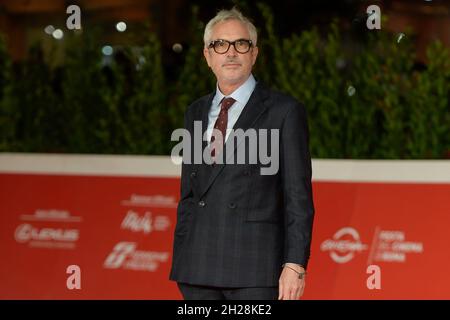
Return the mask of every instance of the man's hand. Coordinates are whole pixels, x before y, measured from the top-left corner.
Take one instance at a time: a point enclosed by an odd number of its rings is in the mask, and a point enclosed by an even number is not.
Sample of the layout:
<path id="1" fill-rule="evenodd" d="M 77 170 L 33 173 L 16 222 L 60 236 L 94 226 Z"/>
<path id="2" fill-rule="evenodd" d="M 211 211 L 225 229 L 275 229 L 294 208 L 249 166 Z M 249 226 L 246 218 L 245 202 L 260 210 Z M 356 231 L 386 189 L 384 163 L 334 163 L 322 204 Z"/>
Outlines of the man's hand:
<path id="1" fill-rule="evenodd" d="M 299 279 L 299 274 L 296 272 L 305 272 L 305 270 L 302 266 L 292 263 L 286 263 L 279 280 L 279 295 L 278 300 L 297 300 L 303 295 L 305 284 L 305 278 L 303 275 L 303 279 Z"/>

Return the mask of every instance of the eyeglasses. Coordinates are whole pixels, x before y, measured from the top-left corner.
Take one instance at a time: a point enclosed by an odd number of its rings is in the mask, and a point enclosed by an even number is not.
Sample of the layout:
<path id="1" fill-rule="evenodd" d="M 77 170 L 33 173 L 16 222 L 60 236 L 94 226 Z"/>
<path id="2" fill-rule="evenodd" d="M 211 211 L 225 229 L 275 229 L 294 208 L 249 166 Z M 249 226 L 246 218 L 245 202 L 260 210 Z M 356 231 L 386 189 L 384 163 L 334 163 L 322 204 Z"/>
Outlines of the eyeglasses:
<path id="1" fill-rule="evenodd" d="M 208 47 L 209 48 L 213 48 L 216 53 L 221 54 L 225 54 L 229 49 L 232 44 L 238 53 L 244 54 L 248 52 L 252 46 L 252 42 L 251 40 L 243 39 L 239 39 L 231 42 L 231 41 L 220 39 L 212 41 L 211 41 Z"/>

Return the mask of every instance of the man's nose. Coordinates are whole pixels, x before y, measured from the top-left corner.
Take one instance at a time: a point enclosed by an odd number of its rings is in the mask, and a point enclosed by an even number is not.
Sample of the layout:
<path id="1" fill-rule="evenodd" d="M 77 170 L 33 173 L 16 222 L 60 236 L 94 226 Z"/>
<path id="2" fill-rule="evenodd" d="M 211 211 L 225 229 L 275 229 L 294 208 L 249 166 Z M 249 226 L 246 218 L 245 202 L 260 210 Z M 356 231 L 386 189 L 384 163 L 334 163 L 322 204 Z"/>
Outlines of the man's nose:
<path id="1" fill-rule="evenodd" d="M 227 52 L 227 56 L 232 56 L 234 57 L 238 55 L 238 53 L 235 48 L 234 45 L 230 45 L 229 50 Z"/>

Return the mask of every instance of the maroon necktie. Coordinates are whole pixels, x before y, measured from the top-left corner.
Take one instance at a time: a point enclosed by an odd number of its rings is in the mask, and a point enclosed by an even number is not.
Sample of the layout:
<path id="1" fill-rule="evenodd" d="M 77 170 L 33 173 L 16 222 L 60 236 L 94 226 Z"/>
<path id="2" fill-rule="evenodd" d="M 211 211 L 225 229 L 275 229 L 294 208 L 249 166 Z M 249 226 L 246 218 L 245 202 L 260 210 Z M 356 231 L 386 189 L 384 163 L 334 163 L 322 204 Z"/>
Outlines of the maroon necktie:
<path id="1" fill-rule="evenodd" d="M 214 133 L 213 135 L 212 133 L 211 140 L 211 148 L 212 146 L 211 155 L 214 160 L 215 154 L 215 149 L 216 149 L 220 150 L 223 146 L 225 141 L 227 125 L 228 121 L 228 110 L 234 103 L 235 101 L 236 100 L 230 97 L 222 99 L 221 104 L 221 109 L 218 117 L 215 123 L 214 128 L 214 129 L 219 130 L 222 134 L 222 141 L 215 141 Z"/>

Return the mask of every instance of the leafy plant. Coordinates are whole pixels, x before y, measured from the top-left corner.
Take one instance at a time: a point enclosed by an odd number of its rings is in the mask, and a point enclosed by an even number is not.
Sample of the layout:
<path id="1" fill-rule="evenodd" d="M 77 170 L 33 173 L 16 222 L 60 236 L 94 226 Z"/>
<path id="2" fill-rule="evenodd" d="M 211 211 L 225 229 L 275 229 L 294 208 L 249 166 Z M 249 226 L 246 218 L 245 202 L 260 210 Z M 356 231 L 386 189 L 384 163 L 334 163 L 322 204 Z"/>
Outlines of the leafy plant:
<path id="1" fill-rule="evenodd" d="M 400 36 L 384 31 L 366 32 L 363 39 L 349 40 L 348 30 L 339 27 L 339 21 L 333 22 L 325 33 L 314 28 L 280 38 L 275 29 L 274 17 L 269 7 L 259 4 L 258 9 L 265 24 L 259 31 L 259 55 L 254 72 L 257 79 L 278 90 L 292 95 L 306 106 L 309 121 L 311 153 L 316 158 L 438 159 L 450 157 L 450 50 L 437 41 L 428 46 L 426 68 L 417 69 L 412 31 Z M 29 58 L 13 65 L 3 42 L 0 38 L 0 151 L 153 154 L 169 154 L 173 144 L 170 140 L 171 131 L 182 126 L 186 107 L 200 97 L 214 90 L 216 81 L 203 56 L 203 37 L 204 23 L 198 19 L 198 7 L 192 7 L 190 34 L 184 47 L 184 58 L 175 79 L 168 77 L 163 64 L 161 44 L 157 36 L 150 33 L 142 47 L 115 47 L 113 56 L 104 56 L 101 51 L 100 30 L 68 35 L 64 42 L 64 63 L 55 66 L 45 62 L 39 44 L 30 50 Z"/>

